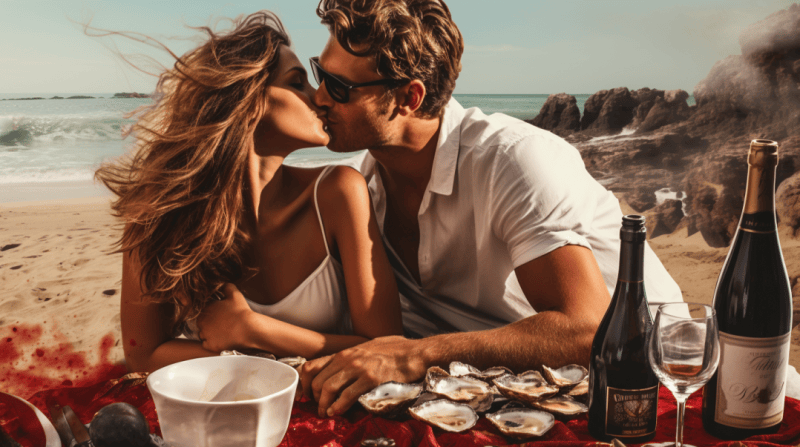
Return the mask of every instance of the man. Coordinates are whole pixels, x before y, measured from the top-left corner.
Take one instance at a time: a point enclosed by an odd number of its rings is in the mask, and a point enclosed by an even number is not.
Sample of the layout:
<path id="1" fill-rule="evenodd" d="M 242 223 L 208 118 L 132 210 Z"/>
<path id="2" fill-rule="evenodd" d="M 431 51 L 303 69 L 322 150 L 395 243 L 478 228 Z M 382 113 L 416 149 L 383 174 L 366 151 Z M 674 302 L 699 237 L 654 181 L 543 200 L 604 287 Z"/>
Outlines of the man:
<path id="1" fill-rule="evenodd" d="M 422 380 L 428 367 L 457 360 L 482 368 L 505 365 L 518 373 L 544 364 L 555 367 L 570 363 L 587 364 L 594 333 L 607 308 L 615 284 L 619 259 L 619 230 L 622 216 L 617 199 L 589 176 L 576 149 L 555 135 L 504 115 L 486 116 L 476 109 L 464 110 L 451 96 L 460 68 L 463 40 L 445 4 L 438 0 L 322 0 L 317 12 L 332 33 L 320 57 L 311 59 L 312 70 L 320 85 L 314 101 L 327 112 L 331 151 L 369 150 L 354 161 L 366 178 L 402 296 L 406 334 L 417 338 L 391 337 L 379 338 L 331 356 L 306 363 L 300 374 L 304 390 L 318 401 L 320 415 L 341 414 L 362 394 L 385 381 L 412 382 Z M 681 300 L 680 290 L 648 246 L 646 254 L 646 283 L 651 303 Z"/>

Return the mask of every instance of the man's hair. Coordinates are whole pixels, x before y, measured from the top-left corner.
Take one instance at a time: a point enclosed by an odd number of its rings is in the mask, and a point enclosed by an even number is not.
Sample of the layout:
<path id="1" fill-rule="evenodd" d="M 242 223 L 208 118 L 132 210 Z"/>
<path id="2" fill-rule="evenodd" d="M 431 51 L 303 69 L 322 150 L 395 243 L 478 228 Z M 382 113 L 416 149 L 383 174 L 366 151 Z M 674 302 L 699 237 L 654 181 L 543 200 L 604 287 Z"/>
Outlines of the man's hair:
<path id="1" fill-rule="evenodd" d="M 426 95 L 419 110 L 420 115 L 427 117 L 440 116 L 452 93 L 461 68 L 460 60 L 464 49 L 462 36 L 452 19 L 449 9 L 442 0 L 321 0 L 317 9 L 317 14 L 343 48 L 354 56 L 375 58 L 378 74 L 386 78 L 401 80 L 420 80 L 426 88 Z"/>

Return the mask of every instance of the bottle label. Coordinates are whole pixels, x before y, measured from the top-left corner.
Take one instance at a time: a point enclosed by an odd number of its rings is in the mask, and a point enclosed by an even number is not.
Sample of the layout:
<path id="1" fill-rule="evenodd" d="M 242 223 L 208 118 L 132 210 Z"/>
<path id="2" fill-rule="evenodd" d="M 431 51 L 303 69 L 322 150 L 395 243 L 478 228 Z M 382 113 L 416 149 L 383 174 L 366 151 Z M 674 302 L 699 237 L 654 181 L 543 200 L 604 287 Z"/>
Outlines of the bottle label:
<path id="1" fill-rule="evenodd" d="M 780 423 L 783 417 L 785 394 L 785 382 L 788 365 L 790 345 L 790 333 L 778 337 L 760 338 L 743 337 L 729 334 L 719 331 L 720 357 L 718 372 L 715 422 L 731 427 L 746 429 L 766 428 Z"/>
<path id="2" fill-rule="evenodd" d="M 649 388 L 632 390 L 607 387 L 607 396 L 606 422 L 605 427 L 606 435 L 616 437 L 637 437 L 646 436 L 655 432 L 656 428 L 657 415 L 658 385 Z"/>
<path id="3" fill-rule="evenodd" d="M 765 212 L 758 212 L 750 214 L 744 213 L 741 217 L 739 226 L 742 230 L 759 233 L 775 233 L 776 228 L 774 212 L 767 211 Z"/>

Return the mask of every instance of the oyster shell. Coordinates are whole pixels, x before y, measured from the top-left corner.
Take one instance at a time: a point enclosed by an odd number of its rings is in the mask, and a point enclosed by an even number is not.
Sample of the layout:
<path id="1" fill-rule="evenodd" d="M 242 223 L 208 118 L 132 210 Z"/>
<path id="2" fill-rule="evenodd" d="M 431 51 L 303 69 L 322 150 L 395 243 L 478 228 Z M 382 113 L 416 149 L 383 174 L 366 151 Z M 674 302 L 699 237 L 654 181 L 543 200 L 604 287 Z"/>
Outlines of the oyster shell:
<path id="1" fill-rule="evenodd" d="M 413 406 L 417 406 L 429 401 L 441 399 L 441 396 L 437 395 L 433 393 L 426 392 L 422 392 L 412 405 Z"/>
<path id="2" fill-rule="evenodd" d="M 532 402 L 531 405 L 538 409 L 544 410 L 554 414 L 569 417 L 584 413 L 588 411 L 588 407 L 582 403 L 577 401 L 573 397 L 566 395 L 559 395 L 536 402 Z"/>
<path id="3" fill-rule="evenodd" d="M 495 413 L 486 415 L 487 419 L 491 422 L 505 435 L 517 438 L 526 438 L 536 436 L 541 436 L 554 426 L 555 422 L 555 417 L 551 414 L 546 412 L 525 408 L 512 408 L 501 410 Z"/>
<path id="4" fill-rule="evenodd" d="M 573 364 L 571 365 L 567 365 L 557 369 L 553 369 L 546 366 L 542 365 L 543 376 L 552 384 L 561 388 L 574 386 L 588 378 L 589 373 L 587 369 L 580 365 Z"/>
<path id="5" fill-rule="evenodd" d="M 303 357 L 285 357 L 276 360 L 294 368 L 298 368 L 304 364 L 307 360 Z"/>
<path id="6" fill-rule="evenodd" d="M 469 376 L 476 377 L 481 374 L 481 371 L 471 365 L 460 362 L 455 361 L 450 363 L 449 368 L 449 374 L 456 377 Z"/>
<path id="7" fill-rule="evenodd" d="M 489 382 L 493 379 L 508 374 L 513 374 L 512 371 L 505 367 L 492 367 L 482 371 L 479 370 L 473 366 L 459 362 L 451 362 L 449 366 L 449 375 L 456 377 L 472 377 Z"/>
<path id="8" fill-rule="evenodd" d="M 559 391 L 558 387 L 551 385 L 536 371 L 530 371 L 517 375 L 505 375 L 493 380 L 493 383 L 502 394 L 512 400 L 520 400 L 526 403 L 532 403 L 554 395 Z"/>
<path id="9" fill-rule="evenodd" d="M 490 399 L 495 389 L 483 381 L 469 377 L 454 377 L 449 375 L 443 375 L 429 371 L 426 386 L 426 391 L 433 393 L 457 402 L 483 401 Z M 488 404 L 491 405 L 491 400 Z"/>
<path id="10" fill-rule="evenodd" d="M 476 423 L 478 419 L 477 413 L 469 406 L 465 404 L 454 402 L 444 399 L 437 399 L 409 408 L 408 412 L 414 418 L 422 421 L 450 432 L 461 432 L 472 428 Z"/>
<path id="11" fill-rule="evenodd" d="M 588 382 L 588 378 L 580 382 L 569 390 L 566 394 L 575 398 L 582 398 L 588 396 L 589 387 Z"/>
<path id="12" fill-rule="evenodd" d="M 423 388 L 422 384 L 410 384 L 394 382 L 386 382 L 373 389 L 373 390 L 359 397 L 358 401 L 368 412 L 378 415 L 384 415 L 389 414 L 398 410 L 417 399 L 421 393 Z"/>

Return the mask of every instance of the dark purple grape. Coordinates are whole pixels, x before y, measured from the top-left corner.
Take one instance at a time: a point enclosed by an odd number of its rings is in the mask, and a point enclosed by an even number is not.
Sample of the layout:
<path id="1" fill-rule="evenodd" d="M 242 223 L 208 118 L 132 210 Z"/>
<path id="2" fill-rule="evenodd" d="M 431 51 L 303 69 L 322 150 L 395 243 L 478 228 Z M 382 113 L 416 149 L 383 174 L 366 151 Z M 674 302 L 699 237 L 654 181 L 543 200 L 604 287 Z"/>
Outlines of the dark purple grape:
<path id="1" fill-rule="evenodd" d="M 97 412 L 90 423 L 89 435 L 96 447 L 147 447 L 151 446 L 150 428 L 148 422 L 135 406 L 125 403 L 114 403 L 104 407 Z"/>

